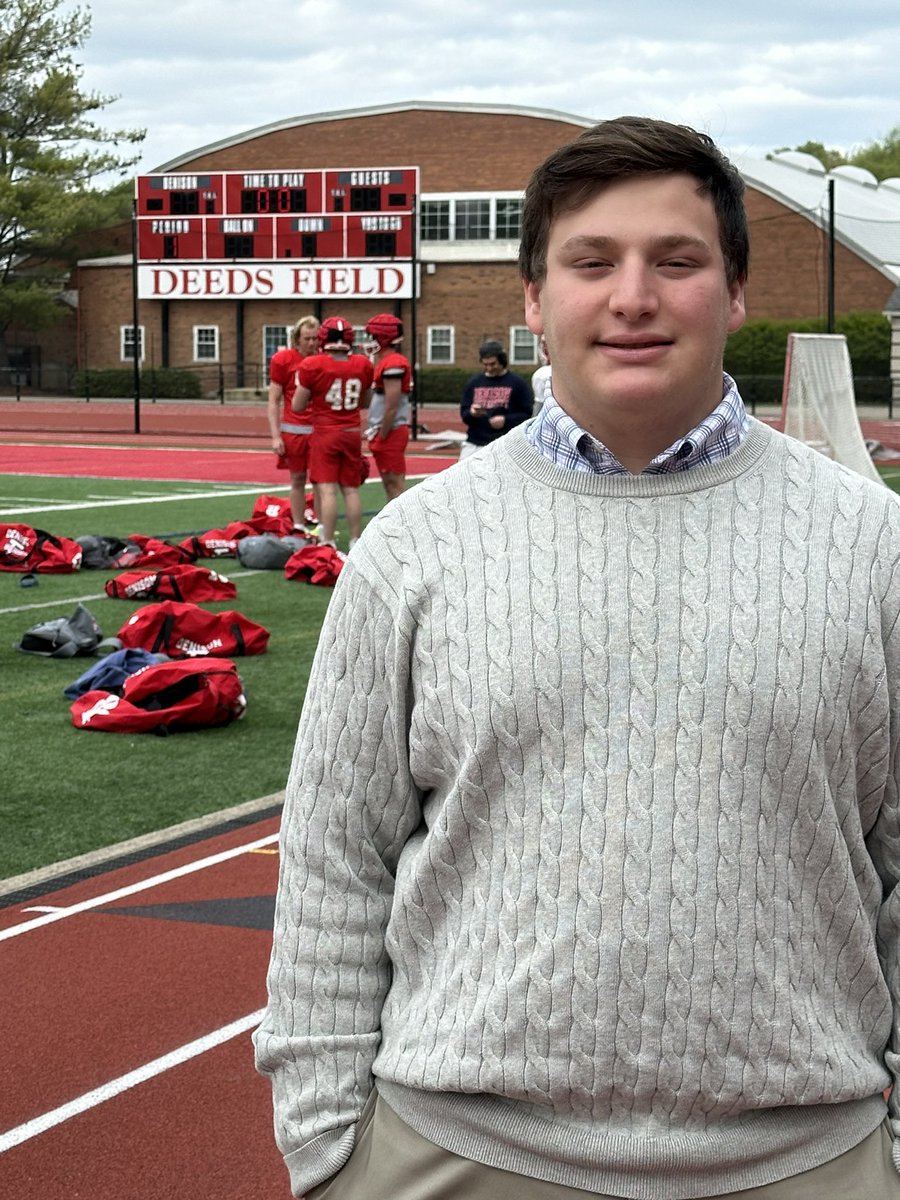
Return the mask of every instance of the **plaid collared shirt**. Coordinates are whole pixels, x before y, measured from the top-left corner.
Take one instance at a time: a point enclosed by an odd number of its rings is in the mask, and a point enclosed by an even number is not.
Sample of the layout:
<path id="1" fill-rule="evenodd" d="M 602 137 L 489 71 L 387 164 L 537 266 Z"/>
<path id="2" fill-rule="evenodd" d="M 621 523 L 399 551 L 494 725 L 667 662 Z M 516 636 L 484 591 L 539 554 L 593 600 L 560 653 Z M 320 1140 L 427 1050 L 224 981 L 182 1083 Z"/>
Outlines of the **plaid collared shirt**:
<path id="1" fill-rule="evenodd" d="M 642 473 L 659 474 L 687 470 L 723 460 L 741 444 L 749 428 L 749 418 L 733 380 L 726 373 L 723 377 L 723 398 L 717 407 L 694 428 L 652 459 Z M 584 430 L 557 403 L 550 391 L 538 416 L 526 424 L 526 438 L 534 449 L 564 469 L 605 474 L 625 474 L 629 473 L 608 448 Z"/>

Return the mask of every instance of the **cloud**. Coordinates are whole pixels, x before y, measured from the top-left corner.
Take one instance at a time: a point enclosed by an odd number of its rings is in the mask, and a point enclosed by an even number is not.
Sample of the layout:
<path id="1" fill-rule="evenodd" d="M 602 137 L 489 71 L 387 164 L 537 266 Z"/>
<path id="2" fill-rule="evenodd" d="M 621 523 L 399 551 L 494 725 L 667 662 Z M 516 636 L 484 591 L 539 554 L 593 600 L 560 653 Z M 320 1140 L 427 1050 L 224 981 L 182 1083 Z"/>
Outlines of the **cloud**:
<path id="1" fill-rule="evenodd" d="M 711 132 L 723 145 L 757 153 L 813 139 L 845 149 L 882 137 L 900 122 L 900 24 L 894 0 L 863 0 L 850 10 L 843 4 L 767 0 L 739 13 L 715 0 L 701 0 L 689 9 L 658 0 L 612 9 L 590 0 L 571 0 L 554 9 L 536 0 L 520 0 L 508 8 L 481 0 L 459 0 L 451 7 L 428 0 L 398 0 L 375 9 L 352 3 L 337 8 L 330 0 L 247 4 L 242 0 L 185 0 L 171 16 L 135 0 L 92 0 L 92 34 L 82 53 L 85 88 L 120 97 L 105 112 L 107 126 L 147 126 L 141 170 L 243 131 L 306 114 L 418 100 L 517 105 L 558 110 L 596 119 L 636 111 L 694 124 Z"/>

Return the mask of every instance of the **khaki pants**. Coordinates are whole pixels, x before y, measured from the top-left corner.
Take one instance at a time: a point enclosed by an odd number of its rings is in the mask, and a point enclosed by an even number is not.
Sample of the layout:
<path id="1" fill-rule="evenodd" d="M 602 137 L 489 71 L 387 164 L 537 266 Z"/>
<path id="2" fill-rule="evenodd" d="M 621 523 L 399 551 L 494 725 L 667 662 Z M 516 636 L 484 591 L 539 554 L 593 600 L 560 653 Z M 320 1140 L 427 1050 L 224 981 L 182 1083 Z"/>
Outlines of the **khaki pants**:
<path id="1" fill-rule="evenodd" d="M 388 1105 L 378 1097 L 367 1105 L 358 1124 L 356 1145 L 346 1165 L 337 1175 L 307 1192 L 306 1200 L 612 1200 L 600 1194 L 536 1180 L 462 1158 L 423 1139 L 395 1115 Z M 829 1163 L 779 1182 L 707 1200 L 900 1200 L 900 1177 L 892 1163 L 890 1133 L 885 1122 L 861 1143 Z M 663 1186 L 656 1200 L 667 1200 Z"/>

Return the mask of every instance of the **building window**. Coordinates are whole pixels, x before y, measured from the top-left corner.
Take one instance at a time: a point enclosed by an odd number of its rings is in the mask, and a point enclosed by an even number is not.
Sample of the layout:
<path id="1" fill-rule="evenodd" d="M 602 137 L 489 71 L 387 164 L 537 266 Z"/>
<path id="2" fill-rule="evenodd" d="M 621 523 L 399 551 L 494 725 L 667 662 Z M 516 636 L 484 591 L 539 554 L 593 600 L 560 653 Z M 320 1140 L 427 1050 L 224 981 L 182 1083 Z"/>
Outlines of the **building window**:
<path id="1" fill-rule="evenodd" d="M 420 228 L 422 241 L 444 241 L 450 239 L 450 201 L 445 199 L 440 201 L 423 201 L 421 205 L 421 217 Z"/>
<path id="2" fill-rule="evenodd" d="M 423 199 L 420 210 L 420 237 L 423 242 L 454 241 L 488 241 L 492 240 L 515 241 L 520 237 L 521 227 L 522 198 L 518 196 L 487 196 L 462 195 L 437 199 Z"/>
<path id="3" fill-rule="evenodd" d="M 525 365 L 537 363 L 539 358 L 537 336 L 530 331 L 527 326 L 511 326 L 509 342 L 510 348 L 510 360 L 513 365 Z"/>
<path id="4" fill-rule="evenodd" d="M 287 348 L 290 340 L 290 328 L 284 325 L 279 326 L 265 325 L 263 329 L 263 359 L 261 373 L 263 377 L 262 383 L 267 386 L 269 371 L 269 363 L 272 356 L 277 350 Z"/>
<path id="5" fill-rule="evenodd" d="M 219 330 L 217 326 L 194 326 L 193 331 L 193 351 L 194 361 L 200 361 L 219 362 Z"/>
<path id="6" fill-rule="evenodd" d="M 427 330 L 427 363 L 434 365 L 448 365 L 453 363 L 455 359 L 455 331 L 453 326 L 429 326 Z"/>
<path id="7" fill-rule="evenodd" d="M 125 361 L 134 361 L 134 337 L 135 329 L 134 325 L 120 326 L 120 360 Z M 139 326 L 137 330 L 138 334 L 138 351 L 139 361 L 143 363 L 145 356 L 145 345 L 144 326 Z"/>
<path id="8" fill-rule="evenodd" d="M 501 240 L 519 240 L 521 229 L 522 199 L 497 199 L 496 204 L 496 239 Z"/>
<path id="9" fill-rule="evenodd" d="M 491 204 L 490 200 L 457 200 L 456 205 L 454 230 L 456 240 L 486 240 L 490 238 L 490 214 Z"/>

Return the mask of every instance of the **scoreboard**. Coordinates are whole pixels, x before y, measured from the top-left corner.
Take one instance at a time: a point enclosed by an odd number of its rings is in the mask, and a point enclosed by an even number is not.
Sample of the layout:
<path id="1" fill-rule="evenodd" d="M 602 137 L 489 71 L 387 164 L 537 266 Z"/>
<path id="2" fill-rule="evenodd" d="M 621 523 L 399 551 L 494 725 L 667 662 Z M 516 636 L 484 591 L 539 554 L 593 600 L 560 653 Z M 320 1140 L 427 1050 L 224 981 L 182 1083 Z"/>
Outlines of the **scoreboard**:
<path id="1" fill-rule="evenodd" d="M 242 172 L 152 174 L 138 177 L 136 184 L 138 262 L 272 261 L 281 259 L 332 260 L 410 259 L 414 248 L 415 203 L 418 192 L 418 168 L 331 169 Z"/>

